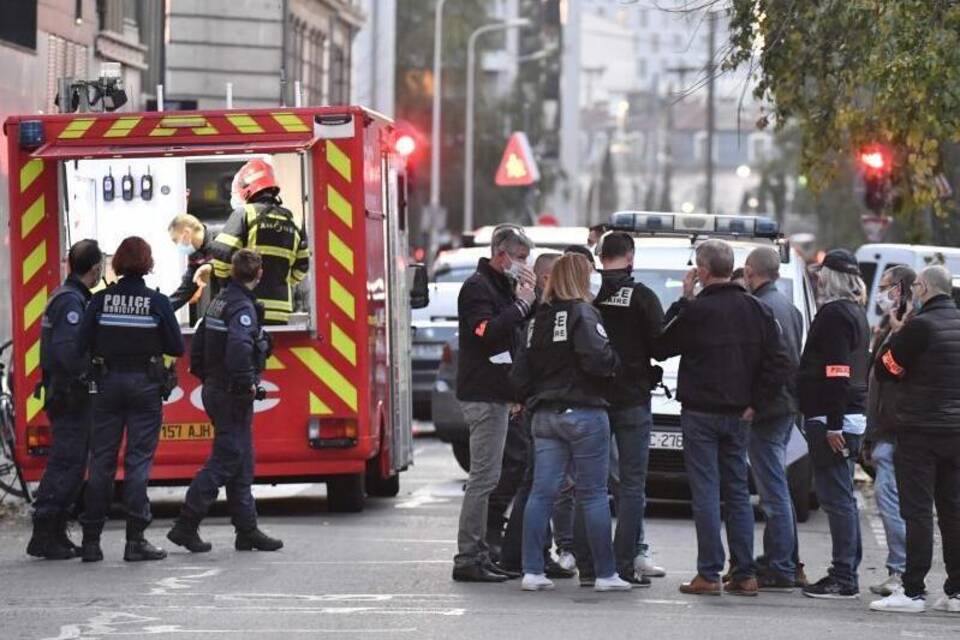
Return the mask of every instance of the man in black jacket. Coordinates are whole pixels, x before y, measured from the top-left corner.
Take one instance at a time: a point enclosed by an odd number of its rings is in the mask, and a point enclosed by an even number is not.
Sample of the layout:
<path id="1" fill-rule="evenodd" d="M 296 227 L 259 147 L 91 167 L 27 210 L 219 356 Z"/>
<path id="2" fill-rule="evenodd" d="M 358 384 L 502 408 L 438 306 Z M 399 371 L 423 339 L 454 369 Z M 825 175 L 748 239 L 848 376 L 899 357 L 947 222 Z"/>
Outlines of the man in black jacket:
<path id="1" fill-rule="evenodd" d="M 796 522 L 786 471 L 786 449 L 796 422 L 797 402 L 792 385 L 783 385 L 774 401 L 756 415 L 749 435 L 749 455 L 752 471 L 765 515 L 763 563 L 757 575 L 760 591 L 792 591 L 798 581 Z M 777 287 L 781 262 L 779 252 L 771 247 L 758 247 L 748 255 L 744 268 L 744 280 L 749 290 L 771 310 L 779 326 L 784 348 L 794 368 L 799 364 L 803 334 L 803 319 L 799 310 Z"/>
<path id="2" fill-rule="evenodd" d="M 199 289 L 209 284 L 213 270 L 211 249 L 212 239 L 206 226 L 191 214 L 179 214 L 173 218 L 168 227 L 171 239 L 177 246 L 178 250 L 187 260 L 187 266 L 180 285 L 169 297 L 174 312 L 192 302 Z"/>
<path id="3" fill-rule="evenodd" d="M 879 378 L 897 381 L 900 386 L 895 414 L 897 437 L 894 459 L 900 497 L 901 514 L 906 522 L 906 570 L 903 576 L 903 590 L 895 589 L 892 595 L 871 604 L 870 609 L 880 611 L 921 612 L 925 610 L 925 578 L 931 567 L 933 550 L 933 507 L 935 503 L 941 532 L 947 579 L 943 586 L 945 595 L 934 608 L 960 614 L 960 384 L 960 312 L 951 298 L 951 275 L 943 266 L 930 266 L 921 271 L 913 287 L 914 303 L 920 307 L 906 323 L 891 315 L 891 325 L 894 335 L 878 355 L 876 366 Z"/>
<path id="4" fill-rule="evenodd" d="M 696 265 L 683 280 L 683 296 L 666 314 L 667 324 L 653 356 L 660 359 L 681 355 L 677 396 L 683 407 L 681 417 L 685 465 L 689 478 L 698 543 L 698 576 L 679 588 L 684 594 L 719 595 L 721 591 L 720 574 L 725 561 L 721 533 L 720 493 L 722 485 L 725 502 L 727 535 L 734 567 L 732 578 L 725 591 L 734 595 L 757 595 L 753 553 L 753 515 L 748 484 L 747 451 L 749 424 L 757 410 L 761 412 L 794 370 L 784 348 L 771 310 L 730 280 L 734 264 L 733 248 L 721 240 L 709 240 L 696 247 Z M 694 296 L 696 282 L 703 284 L 703 291 Z"/>
<path id="5" fill-rule="evenodd" d="M 457 376 L 457 396 L 469 427 L 471 466 L 459 519 L 458 552 L 454 559 L 453 580 L 474 582 L 497 582 L 519 575 L 503 571 L 491 561 L 484 537 L 487 528 L 488 500 L 500 477 L 510 406 L 516 399 L 508 377 L 521 326 L 530 313 L 535 297 L 536 279 L 525 263 L 534 244 L 515 225 L 504 225 L 495 230 L 491 242 L 491 258 L 481 258 L 476 271 L 462 286 L 458 299 L 460 355 Z"/>

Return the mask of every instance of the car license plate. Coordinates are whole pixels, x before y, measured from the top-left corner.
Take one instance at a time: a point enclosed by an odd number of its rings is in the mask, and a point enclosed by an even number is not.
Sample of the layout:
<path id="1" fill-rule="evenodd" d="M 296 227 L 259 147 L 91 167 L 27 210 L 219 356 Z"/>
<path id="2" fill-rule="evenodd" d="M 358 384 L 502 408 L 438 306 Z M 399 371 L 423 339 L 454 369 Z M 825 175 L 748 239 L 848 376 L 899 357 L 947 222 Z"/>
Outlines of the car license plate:
<path id="1" fill-rule="evenodd" d="M 443 352 L 443 346 L 438 344 L 414 344 L 412 347 L 412 358 L 420 360 L 440 360 Z"/>
<path id="2" fill-rule="evenodd" d="M 179 441 L 202 440 L 209 440 L 213 438 L 214 434 L 214 429 L 212 423 L 170 423 L 172 424 L 162 424 L 161 435 L 161 441 Z"/>
<path id="3" fill-rule="evenodd" d="M 651 442 L 650 447 L 654 449 L 682 450 L 683 446 L 683 434 L 680 432 L 651 432 Z"/>

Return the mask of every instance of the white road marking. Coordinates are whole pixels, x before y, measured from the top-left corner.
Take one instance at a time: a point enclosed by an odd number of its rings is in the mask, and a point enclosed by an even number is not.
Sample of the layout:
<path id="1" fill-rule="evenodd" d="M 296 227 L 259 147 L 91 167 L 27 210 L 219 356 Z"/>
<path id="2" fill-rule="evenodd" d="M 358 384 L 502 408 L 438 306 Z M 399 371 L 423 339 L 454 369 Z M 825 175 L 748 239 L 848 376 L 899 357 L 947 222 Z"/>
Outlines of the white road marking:
<path id="1" fill-rule="evenodd" d="M 169 595 L 171 590 L 185 590 L 197 586 L 200 581 L 206 578 L 213 577 L 222 573 L 222 569 L 215 568 L 196 574 L 170 577 L 161 579 L 153 583 L 155 585 L 148 594 L 155 596 Z M 193 566 L 186 569 L 195 569 Z"/>

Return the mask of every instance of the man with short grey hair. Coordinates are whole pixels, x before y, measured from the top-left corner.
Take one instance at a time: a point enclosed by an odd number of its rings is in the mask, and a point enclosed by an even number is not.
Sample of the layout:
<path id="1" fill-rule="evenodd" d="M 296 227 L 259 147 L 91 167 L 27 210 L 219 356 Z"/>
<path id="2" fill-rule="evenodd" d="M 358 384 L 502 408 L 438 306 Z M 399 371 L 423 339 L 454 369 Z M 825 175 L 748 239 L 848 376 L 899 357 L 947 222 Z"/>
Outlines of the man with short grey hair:
<path id="1" fill-rule="evenodd" d="M 751 469 L 765 515 L 762 564 L 758 572 L 758 584 L 761 591 L 791 592 L 802 580 L 797 550 L 796 521 L 786 471 L 786 451 L 797 417 L 797 401 L 792 384 L 784 384 L 773 401 L 762 411 L 758 411 L 749 434 L 749 455 Z M 803 333 L 803 319 L 799 310 L 778 288 L 776 283 L 780 276 L 781 257 L 776 249 L 764 246 L 754 249 L 747 257 L 744 268 L 744 279 L 749 291 L 770 308 L 778 325 L 783 346 L 794 368 L 799 365 Z"/>
<path id="2" fill-rule="evenodd" d="M 726 560 L 721 535 L 722 525 L 720 495 L 724 495 L 727 535 L 733 567 L 731 581 L 723 590 L 732 595 L 755 596 L 758 591 L 753 554 L 753 514 L 748 483 L 747 448 L 750 424 L 756 412 L 763 412 L 795 369 L 782 344 L 776 322 L 770 309 L 730 280 L 735 260 L 731 246 L 720 240 L 709 240 L 696 247 L 696 268 L 690 270 L 683 281 L 683 297 L 668 310 L 664 332 L 654 349 L 654 357 L 661 359 L 681 355 L 677 396 L 682 406 L 681 420 L 685 466 L 689 480 L 698 545 L 697 576 L 680 587 L 681 592 L 694 595 L 721 595 L 720 573 Z M 704 288 L 695 295 L 695 285 L 699 282 Z"/>
<path id="3" fill-rule="evenodd" d="M 507 380 L 519 332 L 535 301 L 536 276 L 526 265 L 533 244 L 518 225 L 502 225 L 494 230 L 491 242 L 491 258 L 480 258 L 476 273 L 466 280 L 458 296 L 459 350 L 457 381 L 457 396 L 470 431 L 470 469 L 459 519 L 458 552 L 454 559 L 453 580 L 467 582 L 499 582 L 520 574 L 502 570 L 491 560 L 486 540 L 489 497 L 499 482 L 507 430 L 510 404 L 517 399 Z"/>
<path id="4" fill-rule="evenodd" d="M 902 577 L 902 588 L 895 588 L 890 596 L 871 603 L 870 608 L 876 611 L 919 613 L 926 609 L 925 577 L 931 568 L 934 544 L 933 519 L 934 503 L 941 533 L 947 578 L 943 586 L 944 595 L 933 608 L 960 614 L 960 384 L 960 314 L 951 296 L 951 274 L 942 265 L 923 268 L 912 287 L 914 313 L 905 321 L 895 313 L 890 318 L 893 335 L 888 344 L 879 352 L 875 366 L 878 377 L 896 382 L 898 386 L 897 401 L 893 410 L 896 435 L 894 458 L 902 517 L 906 523 L 906 569 Z"/>

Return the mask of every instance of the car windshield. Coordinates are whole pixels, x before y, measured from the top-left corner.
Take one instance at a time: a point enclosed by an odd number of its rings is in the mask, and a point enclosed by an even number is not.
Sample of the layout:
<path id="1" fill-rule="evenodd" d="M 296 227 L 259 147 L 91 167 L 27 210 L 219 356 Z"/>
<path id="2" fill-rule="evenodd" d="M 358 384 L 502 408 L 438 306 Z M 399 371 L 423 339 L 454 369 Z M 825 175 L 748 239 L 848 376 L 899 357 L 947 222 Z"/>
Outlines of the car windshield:
<path id="1" fill-rule="evenodd" d="M 655 292 L 665 309 L 681 297 L 683 280 L 686 270 L 638 269 L 633 272 L 635 280 L 642 283 Z M 791 279 L 781 277 L 776 283 L 778 288 L 789 300 L 793 300 L 793 284 Z"/>
<path id="2" fill-rule="evenodd" d="M 476 265 L 472 266 L 455 267 L 443 266 L 439 266 L 434 276 L 434 282 L 463 282 L 476 271 Z"/>

